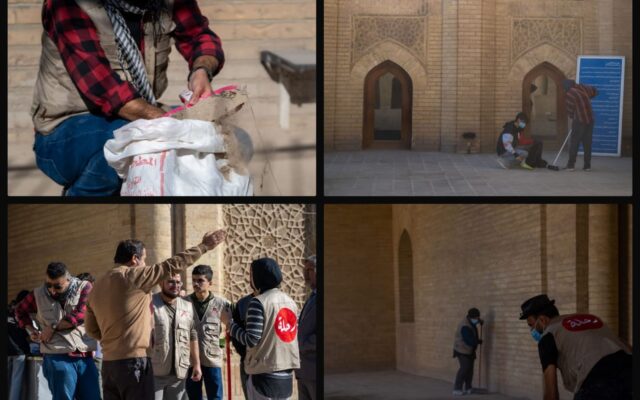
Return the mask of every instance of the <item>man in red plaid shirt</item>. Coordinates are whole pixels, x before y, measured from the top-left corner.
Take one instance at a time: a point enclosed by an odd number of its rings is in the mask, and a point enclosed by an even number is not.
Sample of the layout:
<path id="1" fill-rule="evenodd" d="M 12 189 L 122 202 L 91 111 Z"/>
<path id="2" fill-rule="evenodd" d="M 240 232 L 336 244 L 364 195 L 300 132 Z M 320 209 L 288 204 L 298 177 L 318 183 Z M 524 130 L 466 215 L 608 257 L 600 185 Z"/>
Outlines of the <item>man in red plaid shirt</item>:
<path id="1" fill-rule="evenodd" d="M 133 120 L 158 118 L 166 112 L 156 102 L 168 86 L 167 71 L 172 38 L 181 55 L 188 61 L 189 69 L 186 86 L 194 92 L 192 103 L 212 91 L 210 80 L 220 71 L 224 63 L 224 55 L 219 37 L 209 29 L 208 19 L 202 15 L 195 0 L 44 0 L 42 13 L 44 31 L 42 35 L 42 52 L 31 112 L 36 133 L 34 148 L 38 167 L 47 175 L 65 188 L 65 194 L 72 196 L 107 196 L 119 193 L 120 181 L 115 171 L 107 164 L 103 154 L 103 144 L 113 136 L 113 131 Z"/>
<path id="2" fill-rule="evenodd" d="M 27 331 L 32 341 L 40 343 L 40 350 L 43 355 L 43 371 L 54 400 L 92 400 L 100 398 L 98 383 L 98 372 L 93 359 L 93 352 L 96 348 L 96 341 L 85 334 L 84 321 L 88 296 L 92 288 L 91 283 L 71 276 L 65 264 L 53 261 L 47 267 L 45 283 L 32 291 L 17 305 L 15 313 L 19 326 Z M 36 325 L 30 315 L 35 315 Z"/>
<path id="3" fill-rule="evenodd" d="M 565 96 L 567 113 L 572 120 L 572 131 L 569 148 L 569 159 L 566 170 L 575 171 L 575 164 L 580 143 L 582 143 L 584 148 L 584 171 L 590 171 L 591 167 L 592 137 L 593 133 L 594 121 L 593 113 L 591 103 L 591 99 L 597 95 L 597 89 L 591 86 L 582 84 L 577 84 L 574 80 L 563 80 L 563 85 L 566 92 Z"/>

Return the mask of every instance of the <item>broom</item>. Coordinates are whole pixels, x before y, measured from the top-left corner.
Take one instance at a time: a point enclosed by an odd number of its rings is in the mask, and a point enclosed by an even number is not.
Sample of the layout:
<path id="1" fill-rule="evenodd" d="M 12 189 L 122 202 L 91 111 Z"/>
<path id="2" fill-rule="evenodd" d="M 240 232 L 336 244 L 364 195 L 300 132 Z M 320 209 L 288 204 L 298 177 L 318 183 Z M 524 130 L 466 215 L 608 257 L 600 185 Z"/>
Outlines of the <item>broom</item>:
<path id="1" fill-rule="evenodd" d="M 473 388 L 472 390 L 472 394 L 489 394 L 489 390 L 486 388 L 479 387 L 477 388 Z M 479 364 L 478 379 L 478 386 L 481 386 L 481 382 L 482 362 L 482 350 L 480 350 Z M 481 322 L 480 327 L 480 339 L 482 342 L 483 334 L 483 322 Z M 482 346 L 482 344 L 479 345 Z"/>

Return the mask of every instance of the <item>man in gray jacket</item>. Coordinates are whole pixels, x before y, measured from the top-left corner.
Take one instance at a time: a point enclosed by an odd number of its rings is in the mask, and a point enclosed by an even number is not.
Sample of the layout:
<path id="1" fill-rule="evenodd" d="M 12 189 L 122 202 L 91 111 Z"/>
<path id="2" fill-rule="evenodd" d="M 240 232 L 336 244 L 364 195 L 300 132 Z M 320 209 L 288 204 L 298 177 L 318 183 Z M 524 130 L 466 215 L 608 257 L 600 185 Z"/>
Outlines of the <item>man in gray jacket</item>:
<path id="1" fill-rule="evenodd" d="M 202 374 L 200 366 L 198 341 L 198 337 L 195 326 L 193 308 L 189 302 L 179 297 L 182 282 L 179 272 L 166 277 L 160 284 L 161 292 L 152 295 L 152 302 L 154 315 L 153 346 L 151 353 L 151 359 L 154 375 L 155 400 L 165 400 L 182 399 L 185 395 L 185 380 L 189 366 L 194 366 L 190 379 L 197 382 L 201 379 Z"/>
<path id="2" fill-rule="evenodd" d="M 298 340 L 300 360 L 300 369 L 296 370 L 295 373 L 298 385 L 298 395 L 300 400 L 316 400 L 316 303 L 317 291 L 316 269 L 317 265 L 316 256 L 314 255 L 307 258 L 304 262 L 304 273 L 305 283 L 311 287 L 312 291 L 311 295 L 305 303 L 299 317 L 298 336 Z"/>

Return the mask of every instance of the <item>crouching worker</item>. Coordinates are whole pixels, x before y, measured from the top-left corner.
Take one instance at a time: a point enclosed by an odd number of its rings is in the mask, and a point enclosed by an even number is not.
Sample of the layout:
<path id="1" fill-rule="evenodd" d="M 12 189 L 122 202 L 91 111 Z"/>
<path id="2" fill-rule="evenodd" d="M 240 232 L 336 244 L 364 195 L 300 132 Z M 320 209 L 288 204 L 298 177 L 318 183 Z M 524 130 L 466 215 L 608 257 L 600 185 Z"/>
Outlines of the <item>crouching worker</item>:
<path id="1" fill-rule="evenodd" d="M 546 167 L 546 162 L 541 158 L 543 146 L 541 142 L 525 136 L 523 132 L 528 121 L 526 114 L 521 112 L 516 115 L 515 120 L 505 123 L 503 127 L 503 131 L 498 138 L 496 148 L 498 157 L 497 162 L 503 168 L 507 169 L 519 166 L 525 169 L 531 170 L 537 167 Z"/>
<path id="2" fill-rule="evenodd" d="M 553 301 L 542 293 L 522 303 L 520 320 L 526 320 L 531 330 L 532 337 L 538 344 L 538 350 L 544 376 L 544 400 L 559 400 L 557 378 L 557 370 L 561 370 L 564 387 L 574 394 L 574 400 L 632 400 L 632 356 L 630 350 L 599 317 L 589 314 L 578 314 L 560 315 Z"/>
<path id="3" fill-rule="evenodd" d="M 202 373 L 200 368 L 198 338 L 193 315 L 193 307 L 189 302 L 179 297 L 182 286 L 181 276 L 178 272 L 165 278 L 161 283 L 161 292 L 153 295 L 152 300 L 154 316 L 153 345 L 151 352 L 151 360 L 154 374 L 155 400 L 163 400 L 182 399 L 185 395 L 185 378 L 197 381 L 201 380 Z M 187 371 L 190 365 L 194 366 L 191 375 L 187 378 Z"/>

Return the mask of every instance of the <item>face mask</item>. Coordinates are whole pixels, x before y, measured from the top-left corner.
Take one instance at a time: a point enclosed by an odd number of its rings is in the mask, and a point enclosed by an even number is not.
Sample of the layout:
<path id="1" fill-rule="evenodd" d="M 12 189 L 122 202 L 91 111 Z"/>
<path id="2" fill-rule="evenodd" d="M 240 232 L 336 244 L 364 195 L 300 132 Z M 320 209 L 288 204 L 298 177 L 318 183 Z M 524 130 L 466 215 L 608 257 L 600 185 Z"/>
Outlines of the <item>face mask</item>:
<path id="1" fill-rule="evenodd" d="M 531 330 L 531 335 L 536 342 L 538 342 L 540 341 L 542 337 L 542 333 L 541 333 L 536 329 L 537 319 L 535 323 L 534 322 L 534 326 Z"/>
<path id="2" fill-rule="evenodd" d="M 473 325 L 477 325 L 479 321 L 477 320 L 479 319 L 472 319 L 470 320 Z"/>
<path id="3" fill-rule="evenodd" d="M 525 122 L 521 122 L 518 124 L 519 128 L 524 129 L 526 125 L 526 123 Z"/>

